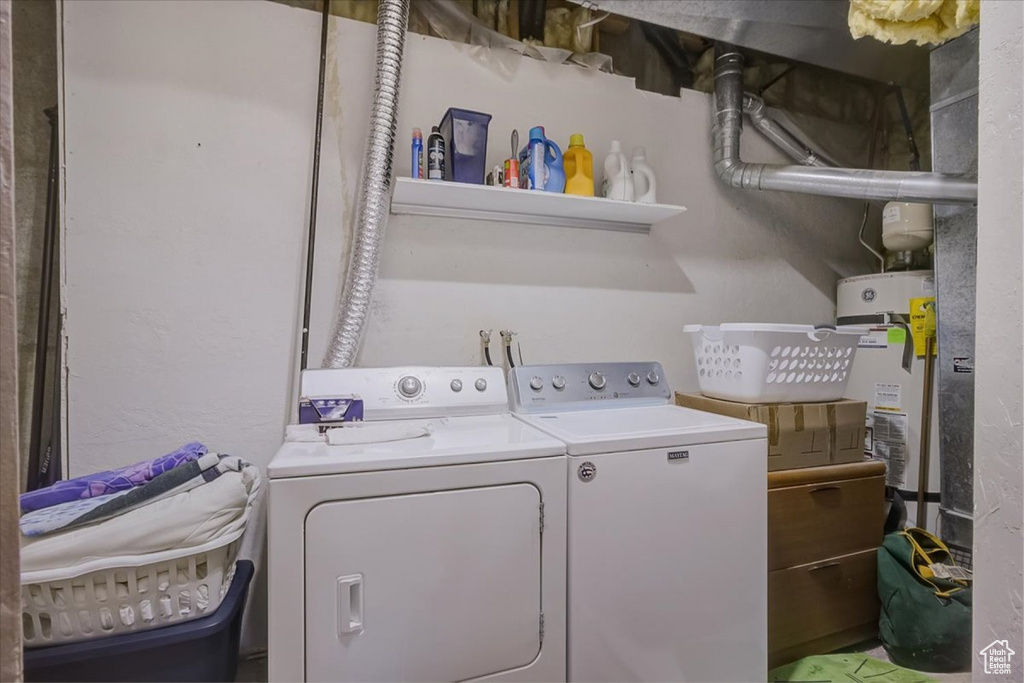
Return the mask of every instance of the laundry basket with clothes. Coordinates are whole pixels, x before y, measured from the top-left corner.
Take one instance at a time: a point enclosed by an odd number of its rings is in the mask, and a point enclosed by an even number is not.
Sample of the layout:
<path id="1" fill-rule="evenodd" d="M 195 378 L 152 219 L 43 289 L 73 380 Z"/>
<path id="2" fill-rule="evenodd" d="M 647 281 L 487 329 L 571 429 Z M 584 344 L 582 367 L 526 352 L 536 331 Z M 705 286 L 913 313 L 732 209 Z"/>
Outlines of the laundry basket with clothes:
<path id="1" fill-rule="evenodd" d="M 242 535 L 260 489 L 259 470 L 239 457 L 211 453 L 200 443 L 190 443 L 170 454 L 122 468 L 62 482 L 21 495 L 21 568 L 24 644 L 30 648 L 80 641 L 163 627 L 214 613 L 231 584 Z"/>

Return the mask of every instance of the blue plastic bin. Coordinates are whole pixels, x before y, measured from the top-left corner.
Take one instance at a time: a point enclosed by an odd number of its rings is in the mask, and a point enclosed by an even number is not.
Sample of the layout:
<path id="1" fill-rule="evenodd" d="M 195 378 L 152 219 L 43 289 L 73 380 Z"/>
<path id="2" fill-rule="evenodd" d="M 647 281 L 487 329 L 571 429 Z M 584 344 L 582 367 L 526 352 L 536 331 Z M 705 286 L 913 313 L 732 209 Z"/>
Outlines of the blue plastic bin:
<path id="1" fill-rule="evenodd" d="M 215 612 L 208 616 L 183 623 L 142 632 L 82 642 L 26 650 L 24 654 L 25 681 L 205 681 L 214 682 L 235 680 L 242 619 L 249 586 L 254 572 L 252 561 L 239 560 L 231 586 Z"/>
<path id="2" fill-rule="evenodd" d="M 441 121 L 439 129 L 446 142 L 448 152 L 445 167 L 445 180 L 473 184 L 484 184 L 486 172 L 487 134 L 491 115 L 457 108 L 449 108 Z"/>

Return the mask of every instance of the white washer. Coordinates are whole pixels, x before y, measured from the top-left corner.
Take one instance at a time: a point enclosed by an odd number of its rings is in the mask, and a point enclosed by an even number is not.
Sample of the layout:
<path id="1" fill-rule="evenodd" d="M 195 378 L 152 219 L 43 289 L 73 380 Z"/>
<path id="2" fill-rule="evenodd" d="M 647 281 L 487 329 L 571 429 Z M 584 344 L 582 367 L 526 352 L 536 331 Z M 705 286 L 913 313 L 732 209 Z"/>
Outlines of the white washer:
<path id="1" fill-rule="evenodd" d="M 675 406 L 659 363 L 603 363 L 518 367 L 510 375 L 510 403 L 519 418 L 568 444 L 568 679 L 574 681 L 764 681 L 767 663 L 766 426 Z"/>
<path id="2" fill-rule="evenodd" d="M 303 397 L 353 395 L 363 400 L 367 424 L 339 429 L 380 429 L 379 420 L 400 428 L 430 425 L 430 435 L 384 443 L 338 446 L 322 443 L 285 443 L 269 465 L 269 675 L 271 681 L 450 681 L 470 679 L 533 681 L 565 681 L 565 589 L 566 477 L 564 444 L 510 416 L 504 379 L 500 368 L 404 368 L 315 370 L 302 373 Z"/>

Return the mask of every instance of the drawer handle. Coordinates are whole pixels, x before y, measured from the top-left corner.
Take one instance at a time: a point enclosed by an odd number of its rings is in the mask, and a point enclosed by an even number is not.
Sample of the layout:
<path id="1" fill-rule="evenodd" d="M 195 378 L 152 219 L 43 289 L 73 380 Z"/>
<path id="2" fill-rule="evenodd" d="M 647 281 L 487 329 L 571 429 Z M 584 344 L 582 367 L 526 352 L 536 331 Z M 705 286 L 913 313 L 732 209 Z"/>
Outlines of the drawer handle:
<path id="1" fill-rule="evenodd" d="M 840 566 L 840 562 L 830 562 L 825 564 L 824 564 L 813 567 L 808 570 L 810 572 L 815 572 L 821 570 Z"/>
<path id="2" fill-rule="evenodd" d="M 835 490 L 840 490 L 840 486 L 836 485 L 830 485 L 826 486 L 822 486 L 810 490 L 810 493 L 816 493 Z"/>

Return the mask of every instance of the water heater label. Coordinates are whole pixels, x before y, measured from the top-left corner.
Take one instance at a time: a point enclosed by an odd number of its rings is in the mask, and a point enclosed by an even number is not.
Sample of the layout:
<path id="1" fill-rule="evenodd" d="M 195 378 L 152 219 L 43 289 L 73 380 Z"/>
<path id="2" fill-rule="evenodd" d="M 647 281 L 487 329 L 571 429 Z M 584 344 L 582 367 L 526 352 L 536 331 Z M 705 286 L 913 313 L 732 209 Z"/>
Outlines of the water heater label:
<path id="1" fill-rule="evenodd" d="M 886 462 L 886 484 L 900 488 L 906 488 L 908 418 L 907 413 L 878 411 L 872 413 L 873 451 L 873 457 Z"/>
<path id="2" fill-rule="evenodd" d="M 874 406 L 876 410 L 901 411 L 901 385 L 896 383 L 875 383 Z"/>
<path id="3" fill-rule="evenodd" d="M 858 342 L 858 348 L 879 348 L 883 349 L 888 348 L 888 339 L 887 330 L 871 330 L 868 335 L 863 335 Z"/>

